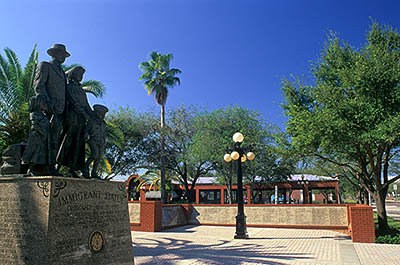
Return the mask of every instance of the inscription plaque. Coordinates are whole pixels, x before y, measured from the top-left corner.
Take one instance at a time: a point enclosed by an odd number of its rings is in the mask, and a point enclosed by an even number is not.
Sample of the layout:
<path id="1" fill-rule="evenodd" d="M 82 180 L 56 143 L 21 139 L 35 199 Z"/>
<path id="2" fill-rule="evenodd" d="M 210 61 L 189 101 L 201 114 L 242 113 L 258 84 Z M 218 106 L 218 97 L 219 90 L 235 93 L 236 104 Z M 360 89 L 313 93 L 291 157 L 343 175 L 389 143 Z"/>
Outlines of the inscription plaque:
<path id="1" fill-rule="evenodd" d="M 245 206 L 246 224 L 269 225 L 290 225 L 321 226 L 347 226 L 347 208 L 344 206 L 312 206 L 293 205 L 289 206 Z M 195 224 L 235 224 L 235 217 L 237 214 L 237 207 L 233 206 L 218 207 L 209 206 L 193 205 L 191 210 L 190 223 Z M 219 214 L 216 216 L 215 210 L 219 210 Z"/>

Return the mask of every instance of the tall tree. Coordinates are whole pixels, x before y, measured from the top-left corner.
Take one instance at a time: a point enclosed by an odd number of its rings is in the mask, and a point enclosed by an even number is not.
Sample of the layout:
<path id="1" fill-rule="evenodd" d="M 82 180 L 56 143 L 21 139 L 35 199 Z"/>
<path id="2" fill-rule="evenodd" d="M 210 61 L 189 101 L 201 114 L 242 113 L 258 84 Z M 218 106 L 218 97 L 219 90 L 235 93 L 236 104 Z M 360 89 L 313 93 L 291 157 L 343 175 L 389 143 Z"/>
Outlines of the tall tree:
<path id="1" fill-rule="evenodd" d="M 193 107 L 180 106 L 169 112 L 168 116 L 169 124 L 166 131 L 166 150 L 168 154 L 166 158 L 166 163 L 167 169 L 174 173 L 179 183 L 184 186 L 185 192 L 189 202 L 193 202 L 194 199 L 193 194 L 196 183 L 199 178 L 208 174 L 213 169 L 212 165 L 209 161 L 208 157 L 203 156 L 193 150 L 195 133 L 199 133 L 199 128 L 195 122 L 195 119 L 201 114 L 197 108 Z"/>
<path id="2" fill-rule="evenodd" d="M 342 41 L 334 33 L 330 36 L 320 58 L 314 64 L 311 69 L 313 77 L 313 82 L 307 85 L 298 78 L 293 81 L 283 80 L 283 90 L 286 101 L 283 106 L 288 117 L 288 131 L 292 137 L 292 142 L 294 146 L 308 155 L 315 156 L 350 170 L 354 176 L 358 177 L 365 188 L 375 197 L 378 216 L 379 229 L 384 230 L 388 229 L 385 201 L 389 184 L 400 178 L 400 174 L 389 180 L 388 174 L 392 171 L 395 164 L 391 164 L 396 158 L 399 151 L 400 131 L 400 33 L 388 26 L 382 26 L 374 22 L 369 29 L 366 45 L 358 49 L 354 48 Z"/>
<path id="3" fill-rule="evenodd" d="M 365 194 L 366 190 L 363 186 L 360 178 L 351 170 L 346 167 L 341 166 L 337 165 L 341 163 L 345 163 L 348 161 L 336 161 L 339 163 L 331 163 L 331 162 L 318 157 L 306 157 L 304 165 L 301 169 L 299 169 L 298 173 L 303 174 L 309 174 L 323 176 L 329 176 L 339 178 L 339 190 L 340 202 L 347 198 L 356 199 L 358 203 L 364 204 L 368 204 L 368 194 Z"/>
<path id="4" fill-rule="evenodd" d="M 198 157 L 205 157 L 212 165 L 217 175 L 221 177 L 224 184 L 227 185 L 228 202 L 232 204 L 232 184 L 236 183 L 234 176 L 236 172 L 233 163 L 226 163 L 223 158 L 227 148 L 232 146 L 233 142 L 232 137 L 234 133 L 240 132 L 245 136 L 243 145 L 252 147 L 250 151 L 256 153 L 256 159 L 243 163 L 243 175 L 249 182 L 257 176 L 262 176 L 264 180 L 270 180 L 277 173 L 284 177 L 283 170 L 279 173 L 277 169 L 283 169 L 283 158 L 276 152 L 278 145 L 273 135 L 273 126 L 267 125 L 259 113 L 239 107 L 229 107 L 217 110 L 198 116 L 196 120 L 197 131 L 195 135 L 192 150 L 196 153 Z"/>
<path id="5" fill-rule="evenodd" d="M 170 68 L 170 62 L 173 58 L 172 54 L 167 54 L 163 55 L 160 53 L 153 51 L 150 55 L 149 61 L 140 63 L 139 66 L 143 73 L 138 80 L 145 80 L 145 88 L 150 96 L 152 93 L 155 97 L 157 104 L 161 106 L 160 128 L 161 140 L 160 138 L 161 146 L 161 160 L 160 162 L 161 166 L 160 170 L 161 172 L 161 194 L 163 203 L 166 203 L 165 184 L 165 153 L 164 149 L 165 143 L 164 135 L 165 117 L 165 106 L 168 95 L 168 89 L 180 83 L 180 79 L 176 75 L 182 72 L 180 69 Z"/>
<path id="6" fill-rule="evenodd" d="M 109 136 L 121 134 L 122 142 L 120 141 L 112 141 L 107 142 L 105 153 L 105 156 L 110 165 L 112 173 L 106 178 L 110 179 L 117 175 L 132 175 L 142 169 L 153 169 L 154 167 L 152 163 L 147 161 L 153 152 L 153 150 L 157 148 L 152 140 L 153 136 L 151 135 L 158 122 L 155 115 L 148 113 L 140 113 L 128 108 L 120 108 L 111 112 L 105 117 L 110 131 L 116 131 Z"/>

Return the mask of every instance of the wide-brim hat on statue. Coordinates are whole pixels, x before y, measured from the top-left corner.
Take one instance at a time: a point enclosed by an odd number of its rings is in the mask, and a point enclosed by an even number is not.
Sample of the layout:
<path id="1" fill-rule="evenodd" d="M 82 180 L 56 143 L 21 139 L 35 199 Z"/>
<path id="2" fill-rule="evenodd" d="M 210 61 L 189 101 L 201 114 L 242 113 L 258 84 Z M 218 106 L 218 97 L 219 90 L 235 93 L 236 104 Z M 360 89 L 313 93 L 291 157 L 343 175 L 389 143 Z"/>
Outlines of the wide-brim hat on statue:
<path id="1" fill-rule="evenodd" d="M 50 56 L 63 55 L 66 57 L 69 57 L 70 55 L 66 50 L 66 49 L 65 45 L 61 44 L 54 44 L 52 47 L 47 50 L 47 52 Z"/>
<path id="2" fill-rule="evenodd" d="M 105 113 L 109 111 L 107 107 L 103 105 L 97 104 L 93 105 L 94 112 L 95 111 L 103 112 Z"/>

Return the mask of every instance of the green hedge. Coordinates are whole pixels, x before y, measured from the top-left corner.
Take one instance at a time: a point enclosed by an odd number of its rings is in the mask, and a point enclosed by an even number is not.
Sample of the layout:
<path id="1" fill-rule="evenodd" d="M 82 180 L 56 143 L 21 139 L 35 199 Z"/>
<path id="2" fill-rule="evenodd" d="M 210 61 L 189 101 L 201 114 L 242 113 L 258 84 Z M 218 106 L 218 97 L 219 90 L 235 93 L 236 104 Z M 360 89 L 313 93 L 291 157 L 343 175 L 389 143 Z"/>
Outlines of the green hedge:
<path id="1" fill-rule="evenodd" d="M 377 214 L 374 211 L 375 232 L 376 235 L 375 240 L 376 243 L 387 244 L 400 244 L 400 221 L 397 220 L 390 217 L 388 217 L 388 224 L 390 228 L 386 231 L 380 231 L 378 228 Z"/>
<path id="2" fill-rule="evenodd" d="M 377 236 L 375 240 L 376 243 L 391 244 L 400 244 L 400 234 L 396 234 L 398 235 L 391 235 Z"/>

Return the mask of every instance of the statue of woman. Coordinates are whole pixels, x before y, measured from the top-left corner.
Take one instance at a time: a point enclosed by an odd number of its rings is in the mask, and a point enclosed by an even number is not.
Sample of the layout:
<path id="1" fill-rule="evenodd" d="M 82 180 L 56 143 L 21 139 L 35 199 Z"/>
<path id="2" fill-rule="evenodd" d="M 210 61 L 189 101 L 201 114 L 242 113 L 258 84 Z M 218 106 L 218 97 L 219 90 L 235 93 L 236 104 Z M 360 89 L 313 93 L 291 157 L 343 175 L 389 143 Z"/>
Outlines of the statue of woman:
<path id="1" fill-rule="evenodd" d="M 85 129 L 86 123 L 92 111 L 88 102 L 85 90 L 82 87 L 80 83 L 82 81 L 85 70 L 82 66 L 76 66 L 66 72 L 67 78 L 67 87 L 66 91 L 67 101 L 66 117 L 63 132 L 61 146 L 57 156 L 57 161 L 60 165 L 69 166 L 69 171 L 72 177 L 79 177 L 76 173 L 77 170 L 83 172 L 85 164 Z"/>

